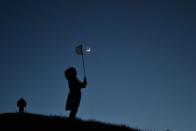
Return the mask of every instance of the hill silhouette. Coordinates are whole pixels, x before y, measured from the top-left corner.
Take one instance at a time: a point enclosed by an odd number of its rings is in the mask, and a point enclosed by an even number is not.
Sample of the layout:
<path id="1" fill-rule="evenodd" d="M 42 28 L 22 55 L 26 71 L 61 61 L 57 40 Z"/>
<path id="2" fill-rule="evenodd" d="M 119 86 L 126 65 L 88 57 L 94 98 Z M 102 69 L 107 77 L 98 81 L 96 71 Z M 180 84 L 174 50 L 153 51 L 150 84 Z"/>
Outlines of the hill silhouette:
<path id="1" fill-rule="evenodd" d="M 62 130 L 66 131 L 73 130 L 81 131 L 90 130 L 108 130 L 131 131 L 139 131 L 139 129 L 135 129 L 128 127 L 124 125 L 119 125 L 109 124 L 101 122 L 90 120 L 86 121 L 78 119 L 72 120 L 70 120 L 64 117 L 54 116 L 48 116 L 36 114 L 28 113 L 3 113 L 5 114 L 0 114 L 0 130 L 26 130 L 30 131 L 41 130 Z"/>

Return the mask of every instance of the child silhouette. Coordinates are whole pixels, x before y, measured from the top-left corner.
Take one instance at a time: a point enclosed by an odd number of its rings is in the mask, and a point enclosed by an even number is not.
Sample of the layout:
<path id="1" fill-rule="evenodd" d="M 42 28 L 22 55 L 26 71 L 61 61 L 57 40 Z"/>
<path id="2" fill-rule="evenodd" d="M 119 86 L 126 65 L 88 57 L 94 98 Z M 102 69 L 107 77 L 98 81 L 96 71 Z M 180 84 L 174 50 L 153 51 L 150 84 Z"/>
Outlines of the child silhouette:
<path id="1" fill-rule="evenodd" d="M 68 81 L 69 88 L 70 92 L 69 92 L 66 104 L 66 111 L 70 110 L 69 119 L 75 119 L 77 111 L 78 111 L 78 108 L 80 104 L 81 96 L 81 89 L 86 87 L 87 83 L 86 77 L 85 76 L 83 82 L 79 81 L 77 77 L 75 76 L 77 76 L 77 72 L 75 68 L 74 67 L 70 67 L 64 71 L 64 74 L 66 78 Z"/>

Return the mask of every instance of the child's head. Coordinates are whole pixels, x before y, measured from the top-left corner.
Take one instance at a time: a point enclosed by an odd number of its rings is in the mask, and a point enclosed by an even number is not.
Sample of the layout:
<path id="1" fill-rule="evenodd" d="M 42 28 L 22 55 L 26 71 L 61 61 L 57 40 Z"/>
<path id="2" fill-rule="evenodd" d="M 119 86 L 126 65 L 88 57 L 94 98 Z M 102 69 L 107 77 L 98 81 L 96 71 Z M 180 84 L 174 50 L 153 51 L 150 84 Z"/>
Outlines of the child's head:
<path id="1" fill-rule="evenodd" d="M 70 67 L 64 71 L 64 74 L 67 80 L 68 80 L 72 79 L 76 77 L 77 73 L 76 69 L 74 67 Z"/>

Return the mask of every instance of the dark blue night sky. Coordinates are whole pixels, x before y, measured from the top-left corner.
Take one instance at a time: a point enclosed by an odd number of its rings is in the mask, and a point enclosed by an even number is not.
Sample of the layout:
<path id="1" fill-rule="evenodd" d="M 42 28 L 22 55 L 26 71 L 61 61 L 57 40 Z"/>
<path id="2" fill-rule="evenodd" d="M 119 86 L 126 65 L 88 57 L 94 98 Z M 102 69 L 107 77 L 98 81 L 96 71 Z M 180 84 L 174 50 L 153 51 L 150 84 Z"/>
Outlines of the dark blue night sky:
<path id="1" fill-rule="evenodd" d="M 111 123 L 124 124 L 134 127 L 153 129 L 160 131 L 164 131 L 169 128 L 172 131 L 195 131 L 196 127 L 195 123 L 196 119 L 196 24 L 196 2 L 192 0 L 103 0 L 0 0 L 0 61 L 0 112 L 17 112 L 16 102 L 20 97 L 24 97 L 28 103 L 26 111 L 34 113 L 68 116 L 64 109 L 68 93 L 68 88 L 67 81 L 64 76 L 64 70 L 70 66 L 75 66 L 78 71 L 78 77 L 81 81 L 83 76 L 81 57 L 75 54 L 74 49 L 81 41 L 86 41 L 86 46 L 92 47 L 92 53 L 85 56 L 85 61 L 88 84 L 86 89 L 82 90 L 82 102 L 77 116 L 83 119 L 94 119 Z"/>

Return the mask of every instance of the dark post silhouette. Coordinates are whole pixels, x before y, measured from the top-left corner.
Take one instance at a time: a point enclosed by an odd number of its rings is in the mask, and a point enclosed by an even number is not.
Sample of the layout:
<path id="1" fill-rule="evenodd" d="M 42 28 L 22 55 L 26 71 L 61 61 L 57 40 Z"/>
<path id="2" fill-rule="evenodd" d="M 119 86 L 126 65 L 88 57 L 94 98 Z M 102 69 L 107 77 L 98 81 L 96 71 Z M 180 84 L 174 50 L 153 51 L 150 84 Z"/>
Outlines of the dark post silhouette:
<path id="1" fill-rule="evenodd" d="M 81 89 L 86 87 L 87 83 L 86 77 L 85 76 L 83 82 L 79 81 L 77 77 L 75 76 L 77 76 L 77 72 L 75 68 L 73 67 L 71 67 L 69 68 L 68 69 L 64 71 L 64 74 L 66 78 L 68 81 L 69 88 L 70 92 L 69 92 L 66 104 L 66 111 L 70 110 L 69 119 L 75 119 L 78 109 L 79 105 L 80 105 L 81 95 Z"/>
<path id="2" fill-rule="evenodd" d="M 19 113 L 24 113 L 24 109 L 26 106 L 26 101 L 22 98 L 17 101 L 17 106 L 19 109 Z"/>

